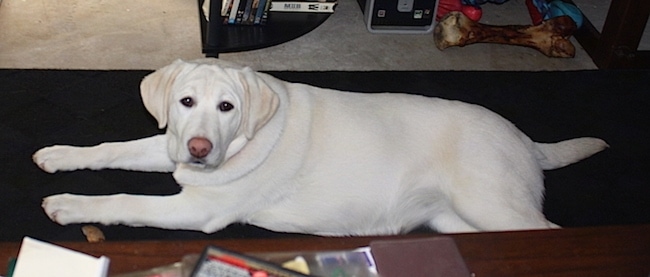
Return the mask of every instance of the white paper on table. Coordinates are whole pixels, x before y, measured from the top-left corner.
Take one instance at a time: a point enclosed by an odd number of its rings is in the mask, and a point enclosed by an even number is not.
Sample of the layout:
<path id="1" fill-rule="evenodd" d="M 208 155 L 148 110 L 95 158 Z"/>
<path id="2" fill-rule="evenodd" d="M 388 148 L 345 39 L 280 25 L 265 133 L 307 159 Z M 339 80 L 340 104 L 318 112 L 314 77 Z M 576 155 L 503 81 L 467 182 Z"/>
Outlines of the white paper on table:
<path id="1" fill-rule="evenodd" d="M 14 272 L 13 277 L 40 277 L 45 276 L 60 277 L 106 277 L 107 275 L 110 260 L 104 256 L 98 258 L 48 243 L 36 240 L 29 237 L 25 237 L 20 248 Z"/>

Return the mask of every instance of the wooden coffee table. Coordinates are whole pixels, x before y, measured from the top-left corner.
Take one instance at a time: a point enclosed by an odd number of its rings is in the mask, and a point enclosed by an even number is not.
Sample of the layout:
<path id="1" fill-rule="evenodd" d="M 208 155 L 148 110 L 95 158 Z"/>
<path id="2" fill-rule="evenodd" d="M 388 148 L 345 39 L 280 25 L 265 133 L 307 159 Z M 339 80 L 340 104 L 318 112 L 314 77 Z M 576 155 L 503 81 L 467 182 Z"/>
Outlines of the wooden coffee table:
<path id="1" fill-rule="evenodd" d="M 573 228 L 554 230 L 509 232 L 461 234 L 447 235 L 454 239 L 470 271 L 478 277 L 493 276 L 637 276 L 647 277 L 650 273 L 650 225 L 634 225 L 628 226 Z M 212 245 L 243 252 L 315 251 L 328 250 L 346 250 L 368 245 L 371 241 L 400 238 L 405 239 L 437 236 L 434 234 L 417 234 L 402 236 L 329 238 L 319 237 L 306 237 L 283 239 L 244 239 L 222 240 L 173 241 L 116 241 L 93 244 L 82 242 L 58 242 L 59 245 L 96 256 L 104 255 L 111 259 L 110 274 L 124 273 L 148 269 L 178 262 L 184 255 L 201 253 L 205 246 Z M 0 274 L 6 272 L 8 259 L 18 254 L 19 242 L 2 242 L 0 246 Z"/>

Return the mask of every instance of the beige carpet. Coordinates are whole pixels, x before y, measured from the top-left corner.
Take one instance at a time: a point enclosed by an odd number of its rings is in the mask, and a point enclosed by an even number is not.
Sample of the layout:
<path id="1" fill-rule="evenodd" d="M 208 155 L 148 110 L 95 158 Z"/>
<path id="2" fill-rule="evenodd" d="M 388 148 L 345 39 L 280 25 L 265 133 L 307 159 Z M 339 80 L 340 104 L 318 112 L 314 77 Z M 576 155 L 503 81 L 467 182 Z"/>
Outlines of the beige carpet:
<path id="1" fill-rule="evenodd" d="M 61 68 L 84 69 L 156 69 L 178 58 L 189 59 L 202 57 L 197 2 L 192 0 L 131 1 L 125 0 L 61 0 L 57 1 L 39 0 L 4 0 L 0 5 L 0 68 Z M 383 35 L 371 34 L 365 30 L 361 11 L 355 0 L 340 0 L 336 12 L 323 24 L 315 30 L 300 38 L 277 46 L 246 52 L 222 54 L 221 58 L 249 65 L 260 70 L 563 70 L 594 69 L 596 65 L 574 40 L 578 50 L 575 58 L 567 59 L 549 58 L 534 50 L 521 47 L 486 44 L 480 44 L 440 51 L 433 44 L 432 35 Z M 482 22 L 490 24 L 529 24 L 530 20 L 523 0 L 512 0 L 503 5 L 485 4 Z M 596 25 L 602 24 L 609 1 L 599 0 L 580 5 Z"/>

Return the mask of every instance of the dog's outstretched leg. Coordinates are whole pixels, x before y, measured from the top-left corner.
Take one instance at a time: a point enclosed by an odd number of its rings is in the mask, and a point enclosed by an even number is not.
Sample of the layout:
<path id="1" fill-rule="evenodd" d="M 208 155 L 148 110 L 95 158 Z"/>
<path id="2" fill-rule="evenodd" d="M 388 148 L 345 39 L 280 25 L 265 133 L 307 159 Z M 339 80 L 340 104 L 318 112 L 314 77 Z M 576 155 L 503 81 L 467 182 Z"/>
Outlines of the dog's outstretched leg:
<path id="1" fill-rule="evenodd" d="M 118 194 L 103 196 L 90 196 L 67 194 L 62 194 L 46 197 L 43 202 L 43 208 L 50 219 L 62 225 L 77 223 L 100 223 L 106 225 L 121 224 L 131 226 L 145 226 L 169 229 L 180 229 L 213 232 L 224 227 L 233 221 L 227 218 L 215 218 L 210 211 L 206 211 L 205 207 L 210 205 L 206 202 L 214 201 L 201 196 L 202 193 L 195 191 L 189 192 L 183 191 L 177 194 L 168 196 L 157 196 Z M 219 220 L 220 224 L 216 224 L 214 220 Z"/>
<path id="2" fill-rule="evenodd" d="M 175 164 L 169 157 L 167 153 L 167 139 L 165 135 L 156 135 L 156 136 L 125 142 L 111 142 L 89 147 L 82 147 L 63 145 L 58 145 L 42 148 L 33 155 L 33 161 L 43 170 L 50 173 L 58 171 L 68 171 L 82 169 L 90 169 L 97 170 L 106 168 L 156 172 L 172 172 L 175 168 Z"/>

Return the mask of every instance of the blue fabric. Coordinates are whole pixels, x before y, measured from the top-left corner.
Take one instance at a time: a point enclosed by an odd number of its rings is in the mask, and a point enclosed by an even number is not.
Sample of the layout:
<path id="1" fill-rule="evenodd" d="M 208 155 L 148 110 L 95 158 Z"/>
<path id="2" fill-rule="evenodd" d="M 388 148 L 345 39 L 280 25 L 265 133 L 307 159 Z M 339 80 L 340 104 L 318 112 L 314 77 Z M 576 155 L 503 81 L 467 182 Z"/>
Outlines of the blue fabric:
<path id="1" fill-rule="evenodd" d="M 554 0 L 549 2 L 542 0 L 532 0 L 532 2 L 537 9 L 543 17 L 544 21 L 545 20 L 556 17 L 565 15 L 571 17 L 574 22 L 579 29 L 583 23 L 583 16 L 579 8 L 572 4 L 568 3 L 558 0 Z"/>

